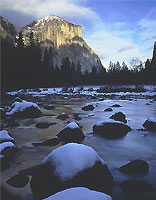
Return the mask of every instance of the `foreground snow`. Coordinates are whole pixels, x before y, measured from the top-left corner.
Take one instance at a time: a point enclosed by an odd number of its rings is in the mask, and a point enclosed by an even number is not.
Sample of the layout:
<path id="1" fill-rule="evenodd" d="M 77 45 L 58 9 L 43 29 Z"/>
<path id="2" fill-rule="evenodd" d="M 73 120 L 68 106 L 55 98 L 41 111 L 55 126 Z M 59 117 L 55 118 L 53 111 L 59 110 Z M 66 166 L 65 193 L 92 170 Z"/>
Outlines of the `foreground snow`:
<path id="1" fill-rule="evenodd" d="M 111 196 L 107 195 L 107 194 L 91 190 L 87 189 L 89 188 L 80 187 L 76 187 L 74 188 L 70 188 L 57 193 L 43 200 L 112 200 Z"/>
<path id="2" fill-rule="evenodd" d="M 99 161 L 104 165 L 105 163 L 103 159 L 101 159 L 94 149 L 85 145 L 81 144 L 72 143 L 68 143 L 68 144 L 62 146 L 52 151 L 42 162 L 43 164 L 49 161 L 50 161 L 53 166 L 55 166 L 55 170 L 54 173 L 55 175 L 60 177 L 61 180 L 66 181 L 64 180 L 69 180 L 71 179 L 80 172 L 86 169 L 93 167 L 97 161 Z"/>
<path id="3" fill-rule="evenodd" d="M 2 142 L 5 141 L 15 141 L 14 138 L 10 137 L 8 133 L 9 132 L 5 130 L 1 130 L 3 131 L 0 131 L 0 139 Z"/>
<path id="4" fill-rule="evenodd" d="M 36 103 L 28 102 L 24 100 L 21 102 L 16 102 L 11 105 L 11 109 L 12 107 L 11 111 L 7 112 L 6 115 L 10 115 L 9 116 L 19 112 L 22 112 L 28 108 L 33 107 L 40 111 L 41 111 L 40 108 Z"/>

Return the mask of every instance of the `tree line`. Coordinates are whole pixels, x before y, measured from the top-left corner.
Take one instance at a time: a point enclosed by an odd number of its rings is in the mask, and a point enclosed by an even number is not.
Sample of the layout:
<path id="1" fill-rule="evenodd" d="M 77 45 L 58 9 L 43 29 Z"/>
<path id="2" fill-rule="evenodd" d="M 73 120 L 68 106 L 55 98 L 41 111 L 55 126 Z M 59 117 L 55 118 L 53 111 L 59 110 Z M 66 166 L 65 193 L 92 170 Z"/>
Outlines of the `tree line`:
<path id="1" fill-rule="evenodd" d="M 1 38 L 1 84 L 2 90 L 16 89 L 21 88 L 27 88 L 50 87 L 65 86 L 88 85 L 118 84 L 156 84 L 155 76 L 156 78 L 156 63 L 152 64 L 151 60 L 147 60 L 144 67 L 139 65 L 129 69 L 125 63 L 123 62 L 121 66 L 119 62 L 115 63 L 110 62 L 109 67 L 107 72 L 105 68 L 102 68 L 100 72 L 97 71 L 95 66 L 92 67 L 92 70 L 89 74 L 87 70 L 82 74 L 82 68 L 80 62 L 76 63 L 70 61 L 69 57 L 63 58 L 62 63 L 60 67 L 54 66 L 53 59 L 55 55 L 51 46 L 50 49 L 45 48 L 42 53 L 38 39 L 35 40 L 32 32 L 30 33 L 29 40 L 29 46 L 25 46 L 23 40 L 22 32 L 21 31 L 15 45 Z"/>

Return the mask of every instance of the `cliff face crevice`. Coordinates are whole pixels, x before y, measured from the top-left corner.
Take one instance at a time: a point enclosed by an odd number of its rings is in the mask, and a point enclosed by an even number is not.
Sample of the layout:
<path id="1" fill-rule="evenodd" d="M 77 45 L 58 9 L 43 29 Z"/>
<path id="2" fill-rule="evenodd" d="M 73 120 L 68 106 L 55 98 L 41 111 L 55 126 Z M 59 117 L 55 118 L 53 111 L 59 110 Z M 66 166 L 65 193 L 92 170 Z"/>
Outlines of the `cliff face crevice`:
<path id="1" fill-rule="evenodd" d="M 32 31 L 35 39 L 38 39 L 41 45 L 42 49 L 52 47 L 53 51 L 54 51 L 56 56 L 53 59 L 53 65 L 56 66 L 60 67 L 62 62 L 63 57 L 69 57 L 70 61 L 75 63 L 76 65 L 79 61 L 82 67 L 82 72 L 84 73 L 86 69 L 90 72 L 91 72 L 93 66 L 97 67 L 99 70 L 102 66 L 100 59 L 96 53 L 91 49 L 83 39 L 82 36 L 82 27 L 79 25 L 71 23 L 59 17 L 54 16 L 50 16 L 43 19 L 36 21 L 35 20 L 32 24 L 28 25 L 22 30 L 24 42 L 26 46 L 29 45 L 29 36 Z"/>

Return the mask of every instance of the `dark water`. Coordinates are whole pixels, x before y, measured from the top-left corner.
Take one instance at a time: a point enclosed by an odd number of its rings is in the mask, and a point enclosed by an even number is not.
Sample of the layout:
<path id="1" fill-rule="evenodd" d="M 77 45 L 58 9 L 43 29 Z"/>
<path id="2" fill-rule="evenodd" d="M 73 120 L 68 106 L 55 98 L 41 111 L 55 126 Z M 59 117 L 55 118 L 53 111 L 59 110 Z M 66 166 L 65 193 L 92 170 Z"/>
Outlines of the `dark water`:
<path id="1" fill-rule="evenodd" d="M 41 142 L 56 136 L 59 131 L 65 126 L 67 121 L 61 121 L 55 118 L 62 112 L 67 113 L 70 117 L 69 121 L 74 121 L 72 118 L 72 114 L 76 112 L 82 116 L 82 120 L 77 122 L 83 127 L 84 134 L 91 133 L 93 125 L 98 121 L 108 119 L 113 114 L 118 111 L 122 112 L 127 116 L 128 124 L 133 129 L 124 137 L 119 139 L 111 140 L 105 139 L 99 136 L 93 135 L 88 135 L 83 142 L 85 144 L 94 148 L 97 152 L 106 162 L 114 178 L 113 195 L 112 193 L 113 200 L 124 200 L 128 197 L 132 197 L 123 193 L 119 185 L 123 181 L 132 178 L 146 180 L 156 188 L 156 132 L 152 132 L 137 130 L 143 128 L 142 125 L 148 117 L 156 117 L 156 101 L 152 101 L 148 99 L 139 99 L 130 101 L 128 100 L 114 100 L 94 101 L 96 108 L 92 111 L 82 111 L 81 108 L 85 103 L 93 102 L 93 100 L 84 98 L 84 99 L 71 98 L 66 100 L 56 99 L 58 100 L 46 99 L 45 103 L 53 103 L 57 108 L 51 111 L 42 110 L 44 115 L 40 118 L 19 120 L 20 126 L 13 128 L 8 128 L 9 134 L 16 139 L 16 145 L 22 150 L 17 155 L 10 168 L 2 172 L 2 185 L 16 195 L 22 200 L 26 200 L 27 199 L 32 200 L 33 198 L 31 193 L 29 184 L 23 188 L 19 189 L 7 185 L 6 180 L 17 173 L 21 169 L 27 168 L 40 163 L 43 158 L 54 148 L 50 147 L 35 147 L 31 144 L 34 142 Z M 136 159 L 142 159 L 148 162 L 149 166 L 149 174 L 138 176 L 125 175 L 116 170 L 121 166 L 127 162 Z M 56 122 L 57 124 L 46 129 L 39 129 L 35 127 L 35 124 L 40 121 L 49 122 Z M 103 110 L 116 103 L 121 105 L 123 107 L 117 108 L 113 108 L 113 112 L 104 112 Z M 156 193 L 147 193 L 143 195 L 150 200 L 151 196 L 156 196 Z M 141 196 L 135 196 L 140 200 Z M 152 105 L 146 105 L 146 103 L 150 103 Z"/>

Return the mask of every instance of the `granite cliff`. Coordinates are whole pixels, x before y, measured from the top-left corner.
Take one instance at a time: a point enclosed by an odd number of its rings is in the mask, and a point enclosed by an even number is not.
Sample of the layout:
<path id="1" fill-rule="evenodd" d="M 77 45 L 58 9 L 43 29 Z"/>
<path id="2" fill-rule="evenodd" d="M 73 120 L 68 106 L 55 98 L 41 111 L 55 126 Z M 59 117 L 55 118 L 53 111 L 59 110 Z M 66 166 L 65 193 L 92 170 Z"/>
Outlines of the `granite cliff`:
<path id="1" fill-rule="evenodd" d="M 48 50 L 51 46 L 52 47 L 53 55 L 53 65 L 56 66 L 60 67 L 62 62 L 62 59 L 68 56 L 70 60 L 70 62 L 74 62 L 76 65 L 79 61 L 82 67 L 82 72 L 84 73 L 87 68 L 87 72 L 91 72 L 93 66 L 95 66 L 99 71 L 102 67 L 102 65 L 100 59 L 96 53 L 91 49 L 83 39 L 82 36 L 82 27 L 79 25 L 71 23 L 59 17 L 55 16 L 48 16 L 43 19 L 36 21 L 33 22 L 22 29 L 23 38 L 25 46 L 29 45 L 29 37 L 31 32 L 33 32 L 34 39 L 38 40 L 40 44 L 43 51 L 47 46 Z"/>

